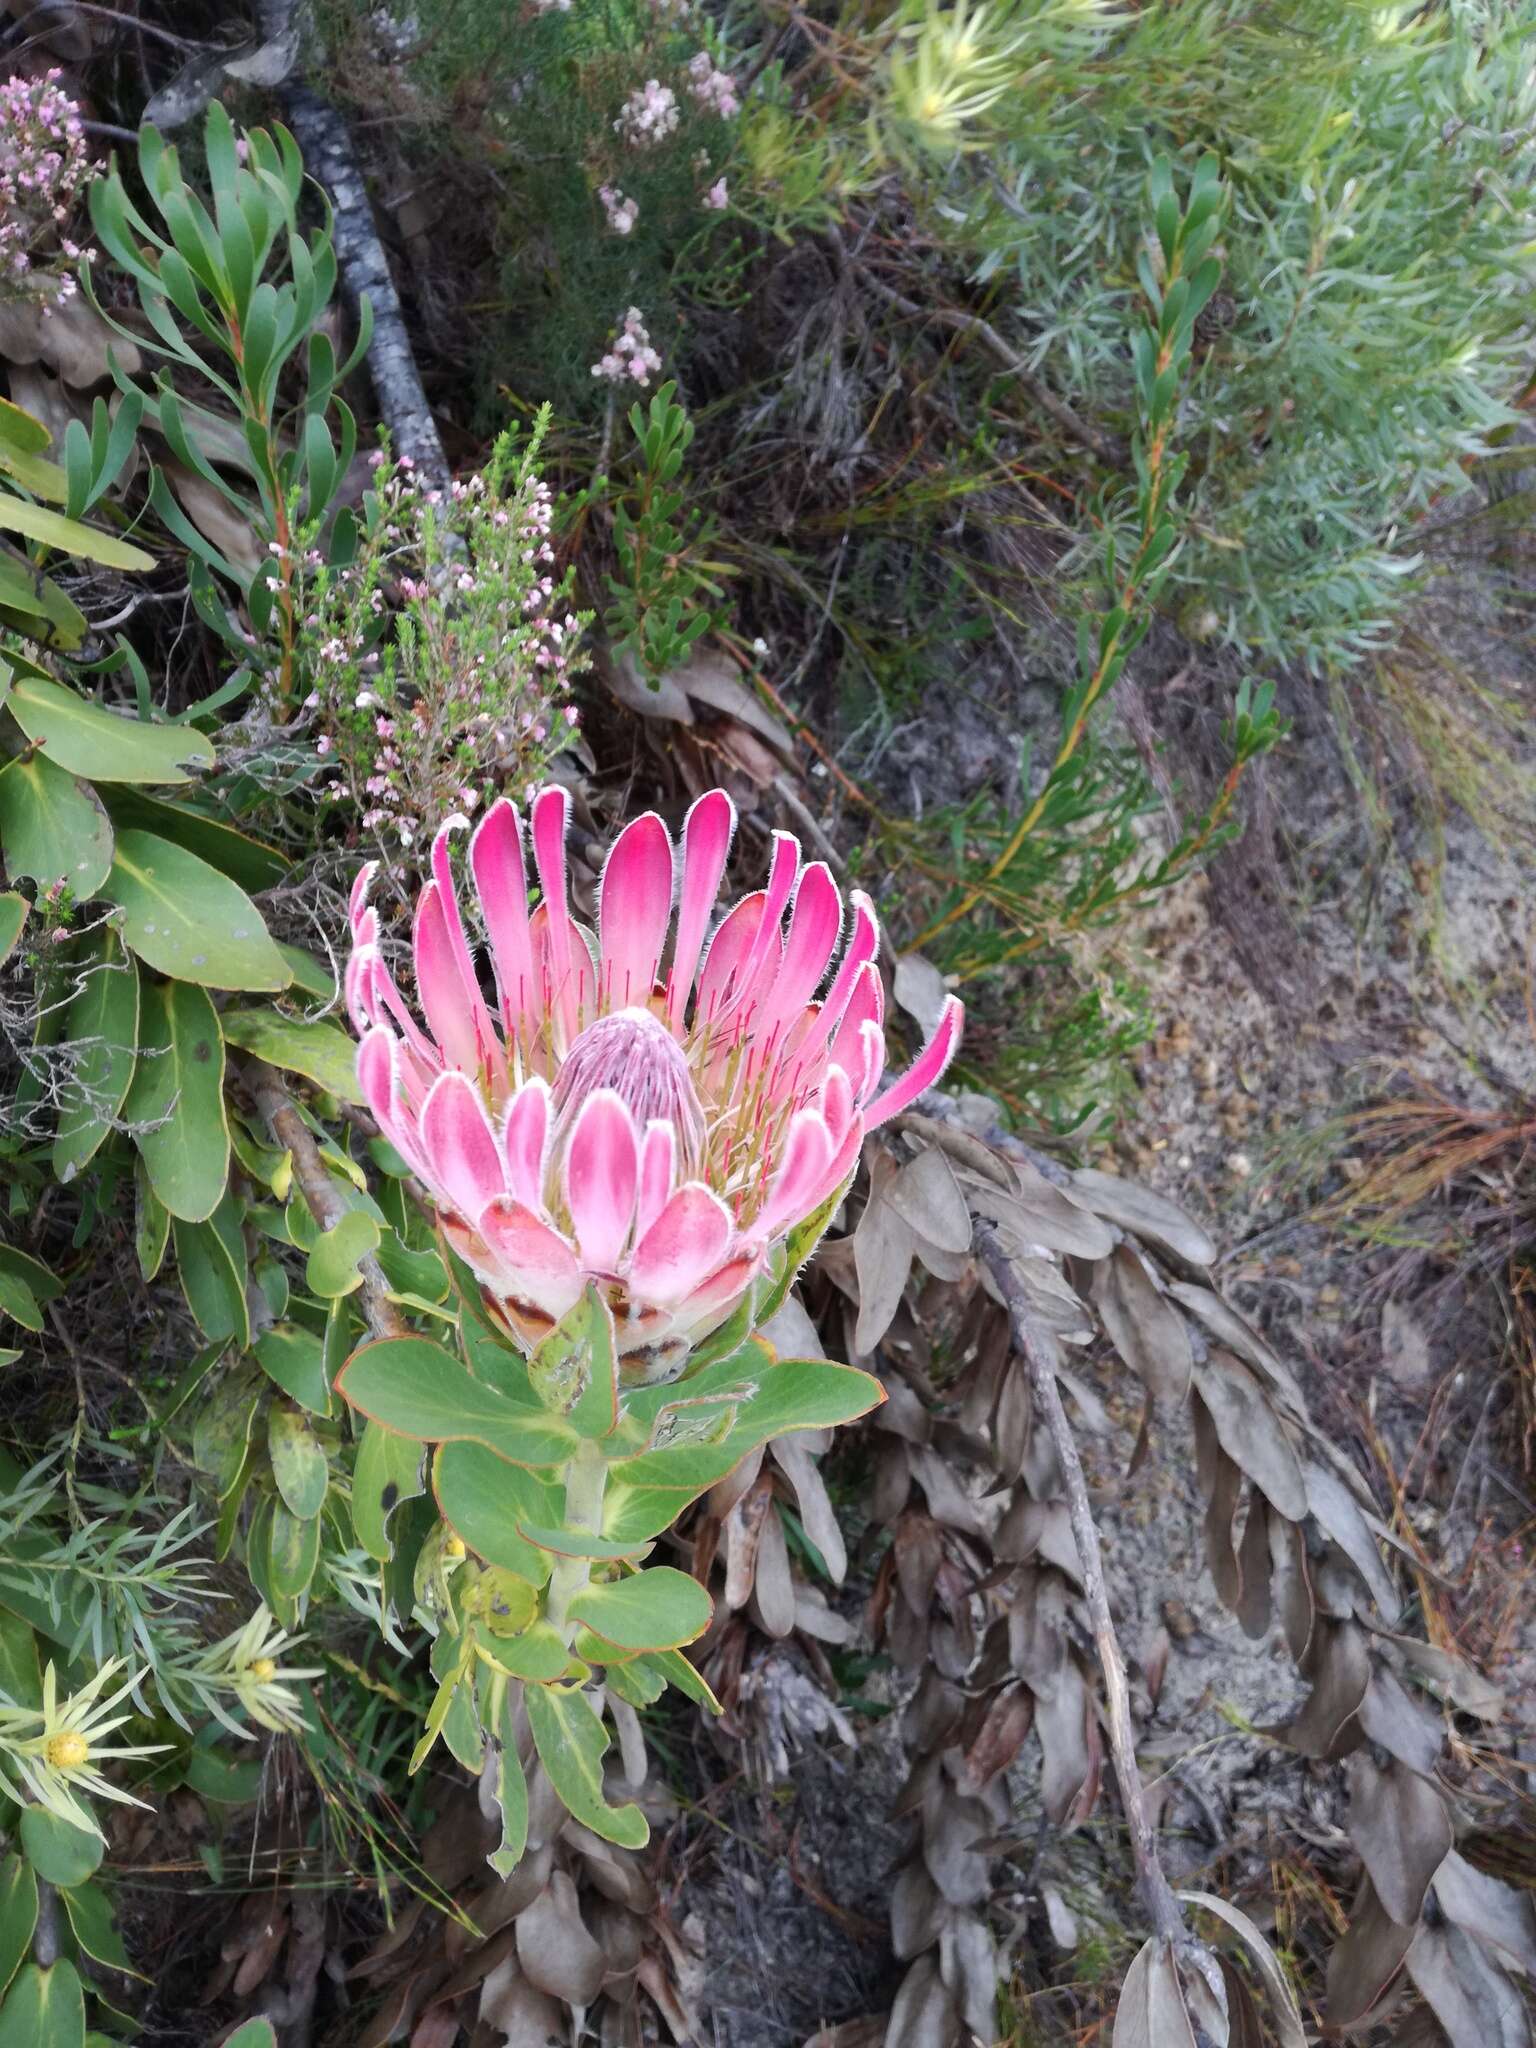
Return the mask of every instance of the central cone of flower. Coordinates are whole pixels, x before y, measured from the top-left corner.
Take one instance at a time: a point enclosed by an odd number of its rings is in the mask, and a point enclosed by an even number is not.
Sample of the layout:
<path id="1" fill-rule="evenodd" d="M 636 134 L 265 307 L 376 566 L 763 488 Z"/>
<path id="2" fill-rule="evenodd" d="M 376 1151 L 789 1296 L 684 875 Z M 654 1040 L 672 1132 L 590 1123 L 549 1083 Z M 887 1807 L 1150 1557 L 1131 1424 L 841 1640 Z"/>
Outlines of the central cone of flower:
<path id="1" fill-rule="evenodd" d="M 591 1023 L 575 1040 L 560 1067 L 552 1094 L 557 1142 L 566 1135 L 582 1104 L 599 1088 L 614 1091 L 625 1104 L 642 1133 L 657 1119 L 671 1126 L 676 1135 L 679 1167 L 691 1176 L 702 1160 L 705 1143 L 705 1120 L 684 1051 L 667 1027 L 650 1011 L 632 1006 Z"/>
<path id="2" fill-rule="evenodd" d="M 366 869 L 354 885 L 346 999 L 359 1038 L 359 1084 L 382 1130 L 434 1197 L 445 1238 L 480 1280 L 488 1307 L 518 1344 L 531 1351 L 594 1281 L 612 1309 L 626 1377 L 668 1378 L 753 1289 L 779 1243 L 833 1199 L 854 1174 L 864 1133 L 903 1109 L 940 1077 L 958 1042 L 962 1010 L 951 996 L 928 1045 L 904 1077 L 881 1089 L 885 1052 L 878 924 L 867 896 L 852 892 L 847 934 L 842 895 L 824 863 L 802 864 L 796 840 L 776 832 L 766 885 L 714 920 L 735 820 L 725 791 L 706 792 L 689 811 L 678 848 L 654 813 L 633 820 L 619 836 L 602 875 L 595 940 L 568 910 L 565 847 L 570 798 L 553 786 L 534 799 L 527 826 L 540 898 L 530 904 L 524 819 L 506 799 L 491 806 L 470 838 L 468 857 L 487 944 L 483 966 L 461 915 L 449 852 L 455 818 L 437 834 L 412 933 L 420 1022 L 386 967 Z"/>
<path id="3" fill-rule="evenodd" d="M 76 1769 L 87 1763 L 90 1753 L 89 1744 L 86 1738 L 77 1732 L 65 1730 L 55 1734 L 48 1740 L 45 1753 L 47 1763 L 53 1768 L 63 1770 Z"/>

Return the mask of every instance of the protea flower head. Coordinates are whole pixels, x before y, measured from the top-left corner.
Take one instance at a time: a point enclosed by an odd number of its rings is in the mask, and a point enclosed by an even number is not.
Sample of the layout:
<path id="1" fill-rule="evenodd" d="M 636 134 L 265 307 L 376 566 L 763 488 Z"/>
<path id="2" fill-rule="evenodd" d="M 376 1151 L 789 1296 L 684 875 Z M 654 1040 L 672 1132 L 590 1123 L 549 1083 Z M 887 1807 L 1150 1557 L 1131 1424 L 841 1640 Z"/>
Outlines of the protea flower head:
<path id="1" fill-rule="evenodd" d="M 471 834 L 468 857 L 490 961 L 485 989 L 449 867 L 453 818 L 437 834 L 413 926 L 418 1023 L 385 964 L 366 868 L 354 886 L 346 1000 L 360 1038 L 359 1083 L 382 1130 L 431 1193 L 447 1241 L 480 1280 L 489 1310 L 524 1350 L 532 1350 L 595 1280 L 613 1312 L 626 1378 L 665 1378 L 740 1305 L 785 1237 L 828 1204 L 854 1173 L 863 1135 L 910 1104 L 940 1077 L 958 1042 L 963 1011 L 952 996 L 920 1057 L 900 1079 L 881 1088 L 885 1049 L 876 916 L 866 895 L 851 891 L 849 918 L 828 867 L 803 861 L 794 837 L 775 833 L 767 883 L 714 921 L 736 814 L 725 791 L 709 791 L 691 806 L 677 848 L 658 815 L 639 816 L 621 831 L 602 874 L 595 940 L 571 917 L 566 894 L 567 792 L 548 786 L 532 801 L 527 826 L 510 800 L 497 801 Z M 530 909 L 525 840 L 530 838 L 540 900 Z"/>

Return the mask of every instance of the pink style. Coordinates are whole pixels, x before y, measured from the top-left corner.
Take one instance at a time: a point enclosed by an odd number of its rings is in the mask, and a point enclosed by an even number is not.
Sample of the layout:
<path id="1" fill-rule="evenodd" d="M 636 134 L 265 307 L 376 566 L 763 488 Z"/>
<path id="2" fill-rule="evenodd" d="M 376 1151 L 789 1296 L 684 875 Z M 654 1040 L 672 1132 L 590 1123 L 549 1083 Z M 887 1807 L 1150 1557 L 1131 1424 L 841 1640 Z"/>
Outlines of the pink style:
<path id="1" fill-rule="evenodd" d="M 627 1379 L 666 1379 L 740 1303 L 779 1242 L 852 1178 L 864 1134 L 907 1107 L 940 1078 L 960 1039 L 962 1005 L 950 997 L 933 1036 L 909 1071 L 882 1090 L 885 1049 L 878 924 L 868 897 L 854 890 L 846 943 L 843 899 L 825 864 L 802 864 L 798 841 L 776 832 L 767 883 L 713 922 L 736 818 L 729 796 L 713 789 L 690 808 L 678 848 L 655 813 L 632 820 L 618 837 L 601 877 L 597 942 L 569 915 L 565 850 L 569 796 L 549 786 L 533 799 L 527 826 L 511 801 L 499 799 L 472 833 L 468 855 L 498 991 L 492 1016 L 450 873 L 451 818 L 438 833 L 414 921 L 415 982 L 426 1029 L 418 1024 L 384 962 L 366 868 L 354 884 L 346 1001 L 360 1038 L 359 1081 L 382 1130 L 434 1197 L 447 1242 L 480 1279 L 490 1311 L 524 1351 L 540 1342 L 595 1278 L 613 1311 Z M 542 899 L 529 907 L 525 829 Z"/>

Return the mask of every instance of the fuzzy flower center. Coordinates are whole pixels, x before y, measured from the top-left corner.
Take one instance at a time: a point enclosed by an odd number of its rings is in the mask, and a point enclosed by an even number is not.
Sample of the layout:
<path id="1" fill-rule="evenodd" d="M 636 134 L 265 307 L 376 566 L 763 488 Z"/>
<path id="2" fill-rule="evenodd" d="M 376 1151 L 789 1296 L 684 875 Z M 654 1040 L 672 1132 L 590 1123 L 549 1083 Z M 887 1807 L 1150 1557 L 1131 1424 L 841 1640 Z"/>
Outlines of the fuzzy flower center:
<path id="1" fill-rule="evenodd" d="M 57 1770 L 77 1769 L 88 1761 L 90 1753 L 89 1743 L 83 1735 L 73 1731 L 62 1731 L 49 1738 L 45 1752 L 47 1764 Z"/>
<path id="2" fill-rule="evenodd" d="M 276 1663 L 272 1658 L 263 1656 L 254 1659 L 249 1667 L 250 1677 L 258 1684 L 267 1684 L 275 1680 L 277 1669 Z"/>
<path id="3" fill-rule="evenodd" d="M 639 1133 L 655 1118 L 668 1122 L 675 1132 L 680 1163 L 686 1172 L 693 1172 L 702 1158 L 706 1139 L 705 1119 L 683 1049 L 668 1029 L 650 1011 L 633 1006 L 598 1019 L 576 1037 L 560 1068 L 553 1090 L 557 1137 L 563 1137 L 581 1106 L 596 1089 L 611 1089 L 620 1096 L 633 1115 Z"/>

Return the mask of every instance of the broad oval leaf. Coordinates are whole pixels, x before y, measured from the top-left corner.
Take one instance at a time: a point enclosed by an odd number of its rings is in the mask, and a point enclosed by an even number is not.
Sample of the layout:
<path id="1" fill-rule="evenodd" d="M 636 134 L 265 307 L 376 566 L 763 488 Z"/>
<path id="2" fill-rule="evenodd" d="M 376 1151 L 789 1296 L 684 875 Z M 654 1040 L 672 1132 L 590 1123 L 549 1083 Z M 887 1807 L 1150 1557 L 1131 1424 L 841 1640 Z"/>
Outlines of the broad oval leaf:
<path id="1" fill-rule="evenodd" d="M 341 1101 L 359 1103 L 363 1098 L 356 1076 L 357 1043 L 333 1023 L 289 1018 L 272 1009 L 244 1009 L 225 1012 L 222 1021 L 226 1041 L 277 1068 L 298 1073 Z"/>
<path id="2" fill-rule="evenodd" d="M 150 796 L 141 788 L 122 783 L 104 789 L 102 800 L 114 824 L 122 829 L 135 828 L 151 832 L 190 851 L 249 891 L 258 891 L 278 885 L 290 871 L 292 864 L 285 854 L 220 819 L 188 805 Z"/>
<path id="3" fill-rule="evenodd" d="M 47 678 L 18 674 L 13 684 L 7 707 L 27 737 L 62 769 L 92 781 L 160 784 L 185 782 L 214 764 L 212 743 L 192 728 L 178 725 L 156 725 L 110 710 Z"/>
<path id="4" fill-rule="evenodd" d="M 315 1415 L 330 1416 L 333 1408 L 325 1363 L 323 1339 L 295 1322 L 277 1323 L 259 1336 L 253 1346 L 255 1355 L 270 1379 L 284 1394 Z"/>
<path id="5" fill-rule="evenodd" d="M 275 1483 L 289 1512 L 298 1519 L 308 1520 L 319 1515 L 329 1485 L 329 1471 L 325 1453 L 308 1419 L 296 1408 L 279 1401 L 273 1403 L 268 1416 L 268 1446 Z"/>
<path id="6" fill-rule="evenodd" d="M 91 791 L 39 753 L 9 761 L 0 772 L 0 847 L 9 879 L 29 878 L 45 889 L 64 883 L 79 902 L 95 896 L 107 879 L 112 864 L 113 834 L 109 821 Z"/>
<path id="7" fill-rule="evenodd" d="M 154 835 L 133 828 L 119 833 L 109 875 L 98 893 L 122 908 L 124 941 L 152 967 L 179 980 L 216 988 L 249 991 L 274 991 L 288 985 L 290 973 L 253 902 L 238 885 L 197 856 Z"/>
<path id="8" fill-rule="evenodd" d="M 109 927 L 101 932 L 96 959 L 85 968 L 65 1020 L 65 1039 L 78 1047 L 74 1063 L 60 1088 L 60 1113 L 53 1153 L 53 1169 L 58 1179 L 67 1183 L 87 1164 L 116 1122 L 133 1078 L 138 1046 L 140 999 L 138 968 Z"/>
<path id="9" fill-rule="evenodd" d="M 700 1637 L 708 1627 L 714 1611 L 711 1596 L 697 1580 L 671 1567 L 658 1566 L 617 1581 L 589 1585 L 569 1602 L 568 1613 L 608 1643 L 627 1651 L 657 1651 L 677 1648 Z"/>
<path id="10" fill-rule="evenodd" d="M 388 1529 L 389 1518 L 402 1500 L 420 1496 L 425 1490 L 421 1471 L 424 1453 L 419 1442 L 393 1434 L 371 1419 L 365 1427 L 357 1450 L 351 1489 L 351 1510 L 355 1534 L 365 1550 L 380 1563 L 388 1563 L 393 1555 L 393 1542 Z"/>
<path id="11" fill-rule="evenodd" d="M 525 1692 L 525 1705 L 538 1756 L 558 1797 L 580 1823 L 610 1842 L 632 1849 L 643 1847 L 649 1838 L 649 1827 L 639 1807 L 631 1803 L 617 1808 L 608 1805 L 603 1789 L 602 1756 L 608 1745 L 608 1735 L 589 1700 L 581 1691 L 531 1684 Z"/>
<path id="12" fill-rule="evenodd" d="M 0 2011 L 0 2048 L 85 2048 L 84 1998 L 80 1978 L 73 1962 L 63 1957 L 47 1969 L 30 1962 L 19 1973 Z"/>
<path id="13" fill-rule="evenodd" d="M 424 1442 L 476 1441 L 513 1464 L 541 1468 L 565 1464 L 580 1441 L 573 1427 L 559 1418 L 517 1405 L 472 1376 L 453 1354 L 424 1337 L 387 1338 L 366 1344 L 351 1356 L 338 1379 L 338 1390 L 353 1407 L 397 1433 Z"/>
<path id="14" fill-rule="evenodd" d="M 473 1441 L 443 1443 L 434 1456 L 433 1489 L 444 1520 L 465 1545 L 488 1564 L 512 1571 L 539 1586 L 550 1576 L 552 1560 L 548 1550 L 523 1531 L 527 1524 L 558 1523 L 564 1505 L 562 1487 L 535 1471 L 511 1464 Z"/>
<path id="15" fill-rule="evenodd" d="M 381 1239 L 381 1229 L 375 1218 L 362 1209 L 350 1209 L 330 1228 L 318 1234 L 309 1252 L 306 1270 L 307 1283 L 312 1291 L 324 1299 L 331 1299 L 355 1292 L 362 1285 L 360 1262 L 376 1251 Z"/>
<path id="16" fill-rule="evenodd" d="M 35 1872 L 27 1859 L 13 1852 L 0 1863 L 0 1997 L 30 1948 L 38 1917 L 39 1899 Z"/>
<path id="17" fill-rule="evenodd" d="M 204 1337 L 211 1343 L 238 1342 L 243 1349 L 251 1341 L 247 1293 L 248 1265 L 244 1241 L 234 1198 L 227 1195 L 209 1220 L 197 1224 L 174 1219 L 173 1230 L 177 1268 L 182 1290 Z"/>
<path id="18" fill-rule="evenodd" d="M 207 994 L 186 982 L 161 983 L 146 992 L 140 1029 L 140 1057 L 123 1108 L 124 1121 L 140 1127 L 134 1137 L 156 1196 L 172 1216 L 191 1223 L 210 1218 L 224 1193 L 228 1177 L 230 1143 L 223 1098 L 225 1053 L 217 1015 Z"/>
<path id="19" fill-rule="evenodd" d="M 38 1876 L 60 1888 L 81 1884 L 92 1875 L 102 1861 L 105 1845 L 100 1836 L 77 1827 L 41 1806 L 28 1804 L 22 1811 L 20 1826 L 21 1845 Z"/>
<path id="20" fill-rule="evenodd" d="M 297 1601 L 308 1589 L 319 1560 L 321 1521 L 319 1515 L 303 1518 L 293 1515 L 284 1502 L 280 1500 L 273 1504 L 267 1543 L 267 1560 L 270 1587 L 279 1604 Z M 285 1626 L 293 1625 L 285 1619 Z"/>

